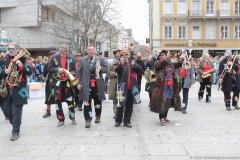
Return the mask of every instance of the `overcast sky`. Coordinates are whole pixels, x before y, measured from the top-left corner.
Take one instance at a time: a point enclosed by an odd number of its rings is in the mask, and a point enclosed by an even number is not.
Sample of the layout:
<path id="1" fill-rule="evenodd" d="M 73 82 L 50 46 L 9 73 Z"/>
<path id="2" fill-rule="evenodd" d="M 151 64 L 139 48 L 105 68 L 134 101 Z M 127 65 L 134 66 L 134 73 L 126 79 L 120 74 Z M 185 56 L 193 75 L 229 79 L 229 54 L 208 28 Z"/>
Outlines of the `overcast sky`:
<path id="1" fill-rule="evenodd" d="M 120 5 L 121 16 L 121 20 L 123 27 L 128 28 L 132 28 L 133 30 L 133 35 L 135 40 L 138 41 L 144 41 L 145 43 L 145 39 L 149 37 L 149 32 L 148 27 L 149 29 L 148 22 L 148 5 L 147 0 L 119 0 L 118 2 Z"/>

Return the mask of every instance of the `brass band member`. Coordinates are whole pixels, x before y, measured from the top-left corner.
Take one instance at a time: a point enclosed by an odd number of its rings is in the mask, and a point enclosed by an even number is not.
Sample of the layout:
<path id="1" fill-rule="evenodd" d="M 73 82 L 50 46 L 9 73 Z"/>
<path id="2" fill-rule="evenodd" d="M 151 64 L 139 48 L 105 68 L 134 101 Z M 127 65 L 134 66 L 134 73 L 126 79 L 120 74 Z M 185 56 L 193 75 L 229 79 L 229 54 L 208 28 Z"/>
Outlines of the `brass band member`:
<path id="1" fill-rule="evenodd" d="M 138 73 L 142 73 L 142 68 L 138 65 L 135 62 L 132 58 L 130 58 L 127 52 L 128 51 L 121 51 L 120 56 L 120 63 L 116 68 L 115 70 L 118 76 L 118 82 L 120 89 L 123 93 L 124 100 L 118 103 L 121 105 L 117 108 L 115 123 L 115 127 L 119 127 L 122 122 L 125 124 L 123 125 L 129 128 L 132 128 L 131 119 L 132 114 L 133 110 L 133 103 L 137 104 L 140 103 L 139 91 L 138 88 L 137 79 L 137 75 Z M 124 118 L 123 115 L 123 111 L 124 113 Z M 125 110 L 124 112 L 124 108 L 125 106 Z"/>
<path id="2" fill-rule="evenodd" d="M 113 100 L 113 104 L 114 120 L 116 117 L 117 104 L 118 102 L 116 93 L 117 87 L 117 73 L 115 72 L 115 68 L 119 65 L 120 61 L 119 63 L 120 54 L 121 50 L 115 50 L 113 53 L 115 57 L 115 58 L 112 64 L 110 65 L 109 66 L 108 74 L 110 81 L 109 80 L 108 94 L 108 98 L 109 100 Z"/>
<path id="3" fill-rule="evenodd" d="M 64 125 L 65 118 L 62 107 L 62 102 L 66 102 L 68 106 L 69 114 L 68 114 L 71 121 L 72 121 L 72 125 L 76 125 L 75 115 L 74 104 L 74 94 L 73 85 L 68 77 L 67 73 L 66 75 L 66 70 L 74 74 L 75 70 L 76 70 L 75 65 L 75 60 L 69 55 L 68 54 L 68 46 L 65 44 L 61 44 L 59 49 L 60 53 L 61 54 L 57 54 L 51 58 L 48 68 L 49 73 L 52 73 L 54 77 L 51 81 L 51 94 L 52 92 L 54 97 L 55 95 L 56 108 L 56 112 L 58 121 L 57 127 L 60 127 Z"/>
<path id="4" fill-rule="evenodd" d="M 17 140 L 19 137 L 22 115 L 23 105 L 28 103 L 27 102 L 27 88 L 26 90 L 27 82 L 27 75 L 31 75 L 31 70 L 26 59 L 26 57 L 22 56 L 18 59 L 19 58 L 14 58 L 16 57 L 18 53 L 18 49 L 16 45 L 11 43 L 8 47 L 8 54 L 4 57 L 5 71 L 5 77 L 7 82 L 6 86 L 8 92 L 2 103 L 2 107 L 4 114 L 9 120 L 12 125 L 13 129 L 12 130 L 12 136 L 10 140 L 13 141 Z M 19 52 L 19 57 L 23 53 L 27 53 L 25 52 Z M 14 83 L 14 81 L 16 82 L 18 83 Z"/>
<path id="5" fill-rule="evenodd" d="M 197 67 L 198 76 L 198 80 L 200 83 L 200 87 L 198 93 L 198 99 L 201 100 L 203 99 L 204 91 L 206 87 L 206 101 L 207 103 L 211 103 L 211 92 L 213 77 L 214 67 L 211 61 L 210 56 L 208 53 L 205 53 L 204 52 L 202 61 L 199 61 L 198 68 Z"/>
<path id="6" fill-rule="evenodd" d="M 107 72 L 107 63 L 103 58 L 99 57 L 96 56 L 95 48 L 93 46 L 89 46 L 87 49 L 87 56 L 84 57 L 80 59 L 79 65 L 77 71 L 77 76 L 79 79 L 79 83 L 77 86 L 80 91 L 79 94 L 80 100 L 83 100 L 84 106 L 84 117 L 86 122 L 85 127 L 86 128 L 90 128 L 91 126 L 92 114 L 92 107 L 91 102 L 93 98 L 94 102 L 95 112 L 96 116 L 95 123 L 100 123 L 100 119 L 102 110 L 102 101 L 106 99 L 104 91 L 105 89 L 105 84 L 103 79 L 102 74 Z"/>
<path id="7" fill-rule="evenodd" d="M 181 85 L 183 97 L 182 102 L 181 109 L 182 107 L 182 113 L 186 114 L 187 112 L 186 110 L 188 106 L 188 101 L 189 89 L 194 82 L 195 80 L 194 68 L 192 62 L 193 61 L 188 59 L 188 58 L 187 51 L 180 56 L 180 59 L 183 59 L 183 63 L 182 67 L 179 68 L 180 75 L 182 79 L 182 87 Z"/>
<path id="8" fill-rule="evenodd" d="M 181 65 L 181 63 L 177 63 L 173 65 L 169 58 L 167 56 L 167 52 L 164 50 L 160 52 L 158 59 L 158 60 L 155 64 L 155 70 L 157 78 L 156 82 L 156 86 L 153 90 L 150 103 L 150 110 L 156 113 L 159 113 L 160 124 L 162 124 L 170 121 L 167 118 L 169 108 L 172 102 L 177 96 L 175 95 L 179 95 L 179 89 L 177 79 L 175 72 L 175 68 L 179 68 Z"/>
<path id="9" fill-rule="evenodd" d="M 228 52 L 225 52 L 225 55 L 222 61 L 220 62 L 219 67 L 219 73 L 218 73 L 221 85 L 222 85 L 222 90 L 224 94 L 224 100 L 226 108 L 226 110 L 231 111 L 231 92 L 233 92 L 232 101 L 232 106 L 236 109 L 238 110 L 239 109 L 238 105 L 239 95 L 239 91 L 237 83 L 238 85 L 239 83 L 239 78 L 235 79 L 235 74 L 239 73 L 238 59 L 231 56 L 231 52 L 230 51 L 226 51 Z M 223 73 L 224 71 L 225 73 L 225 74 Z"/>
<path id="10" fill-rule="evenodd" d="M 54 50 L 51 50 L 48 55 L 48 60 L 44 66 L 43 72 L 43 76 L 46 81 L 45 90 L 45 103 L 47 106 L 45 114 L 44 113 L 43 118 L 46 118 L 51 116 L 51 104 L 55 104 L 55 98 L 51 93 L 50 85 L 50 81 L 53 77 L 52 78 L 52 74 L 48 74 L 48 69 L 49 63 L 51 56 L 58 53 Z"/>
<path id="11" fill-rule="evenodd" d="M 75 108 L 78 108 L 79 111 L 82 111 L 82 107 L 83 101 L 81 100 L 79 100 L 79 89 L 78 91 L 77 86 L 74 87 L 75 91 Z M 79 65 L 80 59 L 82 56 L 81 50 L 80 49 L 76 55 L 76 66 L 75 64 L 76 68 L 77 69 Z"/>

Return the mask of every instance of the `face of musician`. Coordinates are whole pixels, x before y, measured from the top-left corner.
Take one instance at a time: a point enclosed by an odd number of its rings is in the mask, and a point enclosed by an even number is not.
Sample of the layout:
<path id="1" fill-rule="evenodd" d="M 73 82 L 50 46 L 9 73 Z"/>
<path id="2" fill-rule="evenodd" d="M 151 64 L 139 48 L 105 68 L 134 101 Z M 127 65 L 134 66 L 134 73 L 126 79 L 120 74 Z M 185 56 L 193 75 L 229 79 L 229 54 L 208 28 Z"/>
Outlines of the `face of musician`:
<path id="1" fill-rule="evenodd" d="M 159 57 L 160 60 L 166 60 L 167 59 L 167 55 L 165 53 L 161 53 Z"/>
<path id="2" fill-rule="evenodd" d="M 120 62 L 123 63 L 127 62 L 128 58 L 129 57 L 127 53 L 124 53 L 120 55 Z"/>
<path id="3" fill-rule="evenodd" d="M 93 46 L 89 46 L 87 49 L 87 53 L 90 58 L 93 58 L 95 54 L 95 50 Z"/>
<path id="4" fill-rule="evenodd" d="M 61 55 L 67 55 L 68 51 L 68 46 L 64 44 L 61 45 L 59 50 Z"/>
<path id="5" fill-rule="evenodd" d="M 115 54 L 115 58 L 118 59 L 120 58 L 120 52 L 116 52 Z"/>
<path id="6" fill-rule="evenodd" d="M 16 56 L 18 52 L 16 45 L 10 44 L 8 47 L 8 52 L 10 56 Z"/>

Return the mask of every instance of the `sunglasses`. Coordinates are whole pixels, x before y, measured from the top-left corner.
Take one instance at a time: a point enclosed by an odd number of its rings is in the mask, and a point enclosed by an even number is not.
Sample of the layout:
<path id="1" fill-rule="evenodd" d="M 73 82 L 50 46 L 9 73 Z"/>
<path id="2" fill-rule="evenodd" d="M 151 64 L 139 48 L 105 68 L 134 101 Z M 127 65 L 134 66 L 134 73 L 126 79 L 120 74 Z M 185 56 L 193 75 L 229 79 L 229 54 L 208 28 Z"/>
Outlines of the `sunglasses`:
<path id="1" fill-rule="evenodd" d="M 127 54 L 124 54 L 120 55 L 120 57 L 128 57 L 128 55 Z"/>
<path id="2" fill-rule="evenodd" d="M 15 48 L 8 48 L 9 51 L 12 51 L 10 50 L 14 51 L 17 49 Z"/>

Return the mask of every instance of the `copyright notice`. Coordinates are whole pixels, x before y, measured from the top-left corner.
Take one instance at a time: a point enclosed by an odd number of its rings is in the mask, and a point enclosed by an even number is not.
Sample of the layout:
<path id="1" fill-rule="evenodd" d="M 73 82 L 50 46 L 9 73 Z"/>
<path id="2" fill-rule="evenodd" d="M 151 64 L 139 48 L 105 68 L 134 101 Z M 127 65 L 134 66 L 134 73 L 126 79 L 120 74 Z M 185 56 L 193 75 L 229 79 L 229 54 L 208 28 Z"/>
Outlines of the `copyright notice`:
<path id="1" fill-rule="evenodd" d="M 216 160 L 214 159 L 219 160 L 229 160 L 233 159 L 234 160 L 238 159 L 239 160 L 240 158 L 240 156 L 190 156 L 190 159 L 195 160 L 205 160 L 209 159 Z"/>

